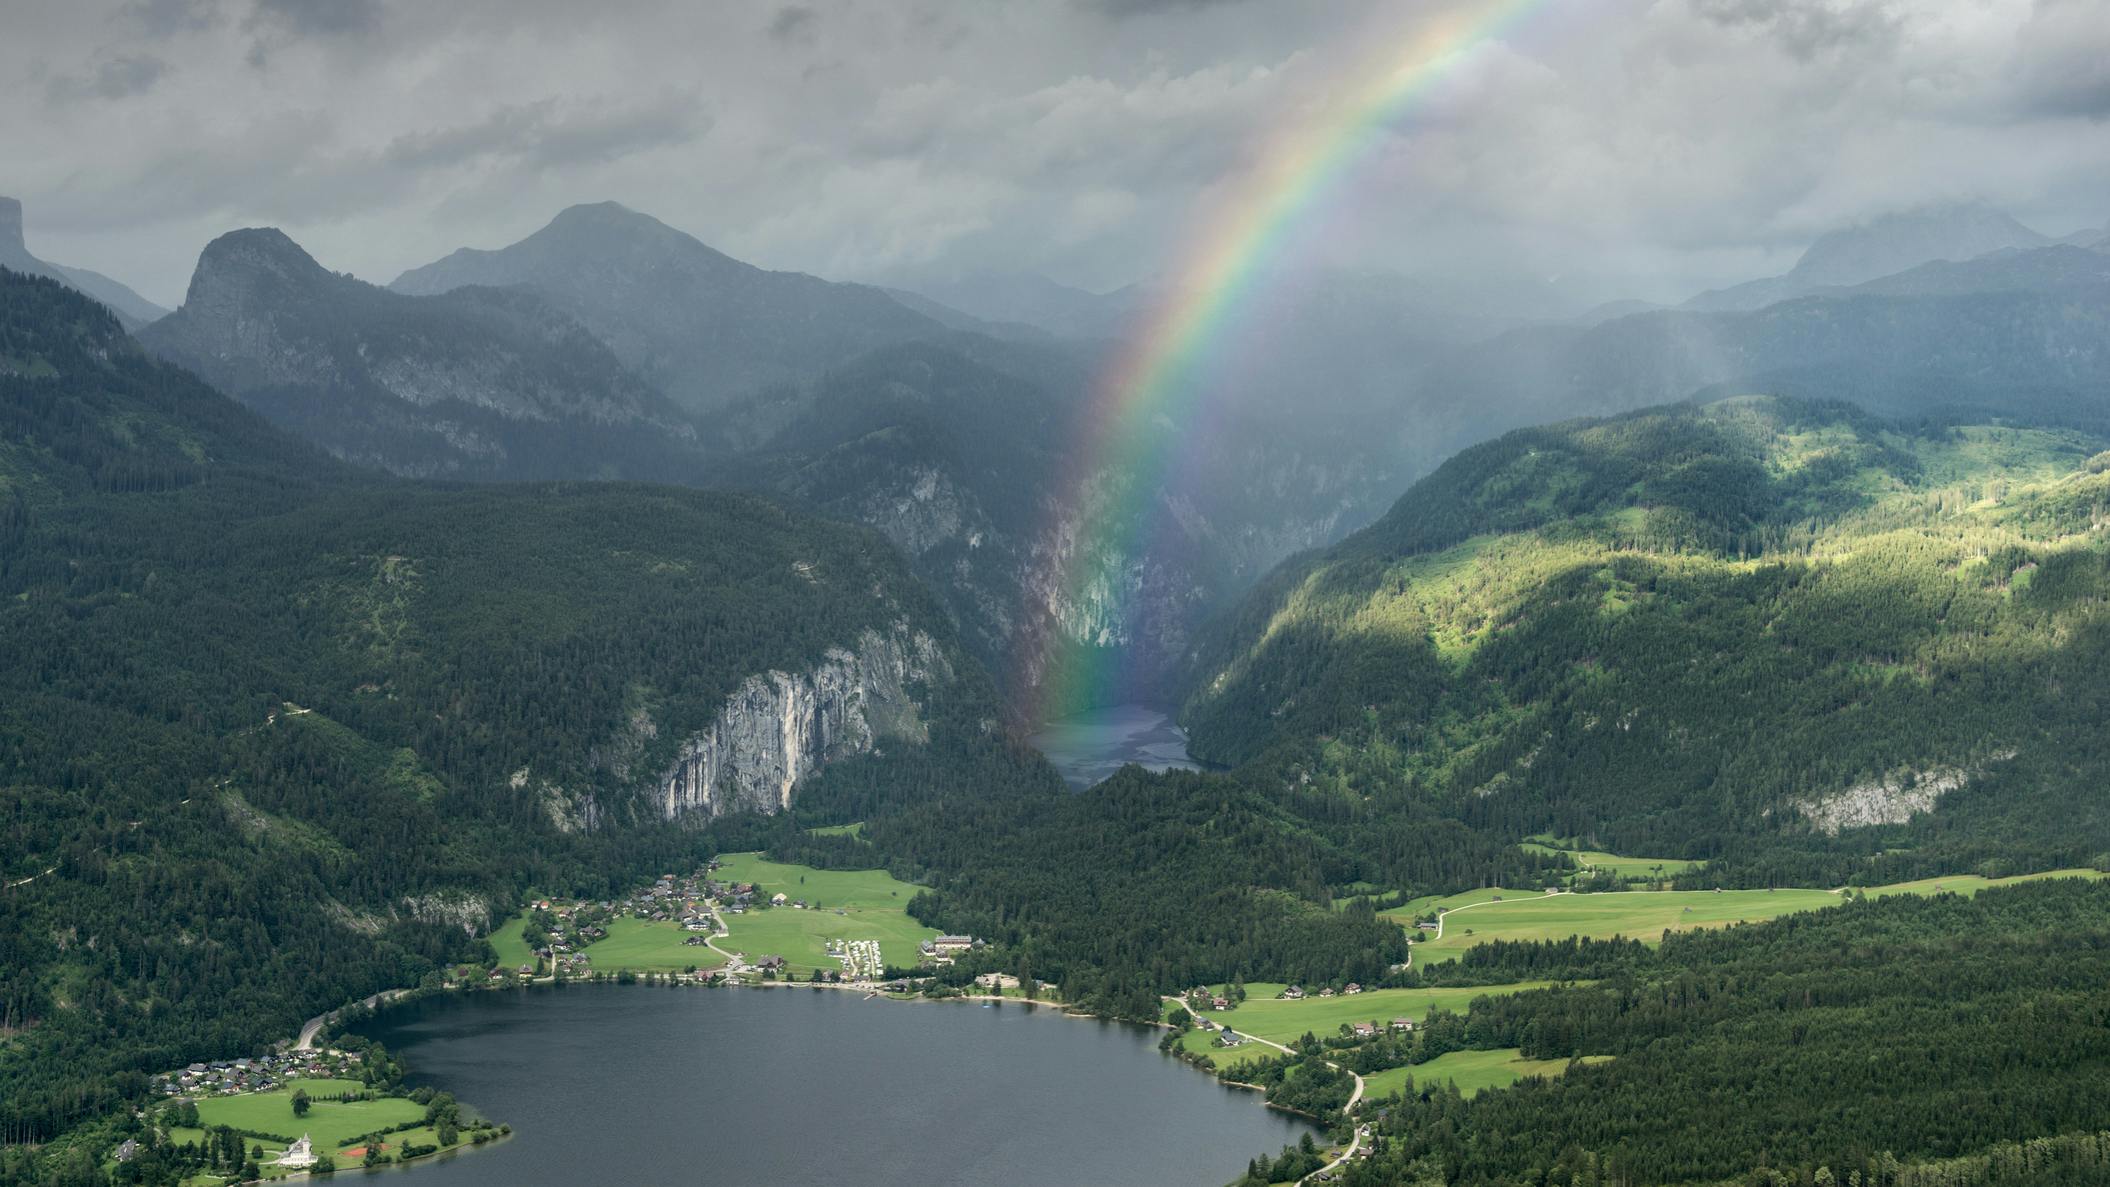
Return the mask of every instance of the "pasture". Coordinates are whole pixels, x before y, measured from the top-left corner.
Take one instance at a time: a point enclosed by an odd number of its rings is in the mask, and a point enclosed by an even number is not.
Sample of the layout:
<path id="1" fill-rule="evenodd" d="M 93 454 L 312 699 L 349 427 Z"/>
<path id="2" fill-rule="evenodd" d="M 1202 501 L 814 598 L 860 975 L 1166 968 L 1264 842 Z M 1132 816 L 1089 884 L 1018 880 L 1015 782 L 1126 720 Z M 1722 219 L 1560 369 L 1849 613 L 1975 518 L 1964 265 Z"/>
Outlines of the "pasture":
<path id="1" fill-rule="evenodd" d="M 371 1132 L 424 1117 L 424 1107 L 408 1099 L 386 1097 L 362 1101 L 335 1101 L 322 1098 L 344 1092 L 365 1090 L 357 1081 L 295 1080 L 285 1087 L 265 1092 L 203 1098 L 197 1102 L 201 1127 L 224 1125 L 246 1132 L 276 1135 L 276 1151 L 305 1133 L 310 1135 L 318 1152 L 334 1153 L 342 1143 Z M 291 1099 L 295 1088 L 304 1088 L 313 1100 L 305 1118 L 294 1116 Z M 178 1129 L 175 1141 L 199 1140 L 202 1130 Z M 265 1142 L 268 1151 L 274 1149 L 274 1143 Z"/>
<path id="2" fill-rule="evenodd" d="M 1422 1064 L 1385 1070 L 1365 1077 L 1365 1100 L 1381 1100 L 1404 1088 L 1410 1081 L 1422 1089 L 1449 1083 L 1455 1084 L 1461 1093 L 1469 1097 L 1483 1090 L 1503 1088 L 1530 1076 L 1557 1076 L 1566 1071 L 1570 1062 L 1564 1059 L 1532 1060 L 1522 1058 L 1519 1048 L 1451 1052 Z M 1609 1061 L 1609 1056 L 1584 1057 L 1585 1064 Z"/>
<path id="3" fill-rule="evenodd" d="M 1540 853 L 1564 853 L 1586 871 L 1603 871 L 1628 880 L 1662 880 L 1697 867 L 1700 863 L 1676 858 L 1626 857 L 1603 851 L 1576 848 L 1572 844 L 1547 835 L 1539 835 L 1520 843 L 1517 848 Z"/>
<path id="4" fill-rule="evenodd" d="M 685 941 L 693 935 L 707 935 L 711 933 L 691 933 L 673 921 L 651 921 L 623 915 L 607 925 L 608 936 L 582 949 L 596 972 L 678 972 L 693 967 L 705 971 L 725 965 L 726 959 L 706 945 L 689 945 Z"/>
<path id="5" fill-rule="evenodd" d="M 525 914 L 513 918 L 495 930 L 488 936 L 488 940 L 495 952 L 498 966 L 509 969 L 516 969 L 523 965 L 535 965 L 537 958 L 524 939 L 524 930 L 527 922 Z"/>
<path id="6" fill-rule="evenodd" d="M 762 902 L 776 892 L 808 903 L 808 910 L 785 906 L 724 916 L 730 935 L 717 941 L 720 948 L 743 953 L 750 962 L 768 954 L 783 956 L 793 974 L 840 969 L 842 964 L 826 953 L 827 940 L 878 940 L 885 963 L 902 967 L 916 964 L 920 942 L 940 934 L 908 917 L 905 907 L 921 887 L 899 881 L 883 870 L 839 871 L 766 861 L 757 853 L 722 855 L 714 878 L 724 882 L 753 882 Z"/>
<path id="7" fill-rule="evenodd" d="M 1452 896 L 1420 898 L 1384 914 L 1408 926 L 1416 916 L 1447 908 L 1442 939 L 1427 938 L 1413 946 L 1416 965 L 1440 963 L 1475 945 L 1497 940 L 1553 940 L 1578 935 L 1595 938 L 1626 936 L 1654 946 L 1666 931 L 1760 921 L 1800 911 L 1832 907 L 1842 900 L 1836 892 L 1818 889 L 1651 891 L 1548 895 L 1540 891 L 1485 888 Z M 2087 869 L 2064 869 L 1995 880 L 1972 875 L 1947 876 L 1866 889 L 1867 895 L 1973 893 L 1987 888 L 2062 876 L 2102 878 L 2105 874 Z"/>
<path id="8" fill-rule="evenodd" d="M 1549 986 L 1553 982 L 1527 982 L 1494 986 L 1373 989 L 1357 994 L 1323 998 L 1313 995 L 1295 1001 L 1275 998 L 1284 985 L 1265 983 L 1247 984 L 1248 1000 L 1227 1012 L 1201 1011 L 1198 1015 L 1247 1034 L 1289 1046 L 1307 1032 L 1323 1037 L 1335 1034 L 1343 1024 L 1373 1021 L 1387 1027 L 1393 1018 L 1407 1018 L 1419 1023 L 1437 1009 L 1463 1014 L 1476 997 L 1504 995 Z"/>

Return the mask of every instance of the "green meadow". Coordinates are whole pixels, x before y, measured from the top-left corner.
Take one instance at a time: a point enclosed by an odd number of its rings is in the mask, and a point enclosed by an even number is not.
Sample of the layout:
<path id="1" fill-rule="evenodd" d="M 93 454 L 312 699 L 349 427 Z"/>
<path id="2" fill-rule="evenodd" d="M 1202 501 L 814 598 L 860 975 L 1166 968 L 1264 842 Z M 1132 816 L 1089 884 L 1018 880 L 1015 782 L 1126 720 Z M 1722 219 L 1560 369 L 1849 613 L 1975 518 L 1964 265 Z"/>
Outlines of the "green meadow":
<path id="1" fill-rule="evenodd" d="M 1610 893 L 1547 895 L 1541 891 L 1486 888 L 1458 895 L 1418 899 L 1385 914 L 1410 926 L 1415 916 L 1446 907 L 1443 938 L 1423 940 L 1414 946 L 1416 964 L 1440 963 L 1473 946 L 1495 940 L 1550 940 L 1579 935 L 1595 938 L 1625 936 L 1655 945 L 1665 931 L 1760 921 L 1799 911 L 1836 906 L 1841 896 L 1830 891 L 1809 889 L 1698 891 L 1631 891 Z M 1867 889 L 1868 895 L 1970 893 L 1989 887 L 2062 876 L 2105 877 L 2094 870 L 2067 869 L 1994 880 L 1970 875 L 1943 877 Z"/>
<path id="2" fill-rule="evenodd" d="M 304 1133 L 310 1136 L 318 1153 L 335 1153 L 345 1141 L 423 1117 L 424 1107 L 404 1098 L 383 1097 L 371 1100 L 345 1102 L 322 1099 L 326 1095 L 365 1090 L 358 1081 L 296 1080 L 285 1087 L 267 1092 L 204 1098 L 197 1101 L 201 1127 L 224 1125 L 246 1132 L 277 1135 L 278 1143 L 262 1142 L 273 1155 Z M 294 1116 L 291 1100 L 295 1088 L 304 1088 L 313 1099 L 307 1117 Z M 202 1140 L 202 1129 L 175 1129 L 171 1134 L 177 1142 Z"/>
<path id="3" fill-rule="evenodd" d="M 498 967 L 517 970 L 522 964 L 531 965 L 536 963 L 536 957 L 523 938 L 527 920 L 524 914 L 510 920 L 491 933 L 488 939 L 496 953 Z"/>
<path id="4" fill-rule="evenodd" d="M 706 945 L 690 945 L 685 942 L 690 936 L 711 934 L 687 932 L 679 923 L 671 921 L 652 921 L 624 916 L 611 921 L 607 926 L 608 936 L 589 945 L 583 950 L 595 972 L 678 972 L 693 967 L 704 970 L 721 967 L 727 960 Z"/>
<path id="5" fill-rule="evenodd" d="M 1410 1018 L 1418 1024 L 1438 1009 L 1462 1014 L 1477 997 L 1503 995 L 1550 986 L 1554 982 L 1526 982 L 1491 986 L 1367 990 L 1359 994 L 1286 1000 L 1274 997 L 1286 986 L 1269 983 L 1252 983 L 1247 985 L 1248 999 L 1227 1012 L 1202 1011 L 1197 1014 L 1239 1032 L 1288 1046 L 1308 1032 L 1322 1037 L 1335 1034 L 1342 1025 L 1370 1021 L 1386 1027 L 1393 1018 Z M 1231 1061 L 1253 1053 L 1248 1049 L 1228 1052 L 1204 1042 L 1182 1043 L 1191 1051 L 1212 1055 L 1231 1054 Z M 1197 1030 L 1210 1041 L 1215 1035 Z"/>
<path id="6" fill-rule="evenodd" d="M 750 962 L 766 955 L 783 955 L 793 973 L 841 969 L 841 963 L 826 954 L 827 940 L 877 939 L 885 962 L 903 966 L 915 964 L 921 942 L 940 934 L 908 917 L 905 906 L 922 887 L 900 881 L 883 870 L 839 871 L 766 861 L 758 853 L 722 855 L 714 878 L 724 882 L 754 882 L 763 901 L 777 892 L 809 904 L 803 911 L 788 906 L 724 915 L 730 935 L 717 941 L 721 948 L 742 953 Z"/>
<path id="7" fill-rule="evenodd" d="M 1380 1100 L 1404 1088 L 1410 1081 L 1419 1087 L 1433 1087 L 1447 1082 L 1455 1085 L 1467 1097 L 1484 1090 L 1506 1087 L 1530 1076 L 1559 1076 L 1569 1067 L 1566 1059 L 1532 1060 L 1522 1058 L 1519 1048 L 1451 1052 L 1423 1064 L 1386 1070 L 1365 1077 L 1365 1100 Z M 1584 1064 L 1608 1061 L 1609 1056 L 1593 1056 L 1582 1059 Z"/>
<path id="8" fill-rule="evenodd" d="M 1565 853 L 1586 871 L 1605 871 L 1623 879 L 1640 879 L 1651 880 L 1671 877 L 1695 867 L 1700 864 L 1689 860 L 1674 858 L 1627 857 L 1602 851 L 1577 848 L 1549 835 L 1539 835 L 1519 844 L 1518 848 L 1539 853 Z"/>

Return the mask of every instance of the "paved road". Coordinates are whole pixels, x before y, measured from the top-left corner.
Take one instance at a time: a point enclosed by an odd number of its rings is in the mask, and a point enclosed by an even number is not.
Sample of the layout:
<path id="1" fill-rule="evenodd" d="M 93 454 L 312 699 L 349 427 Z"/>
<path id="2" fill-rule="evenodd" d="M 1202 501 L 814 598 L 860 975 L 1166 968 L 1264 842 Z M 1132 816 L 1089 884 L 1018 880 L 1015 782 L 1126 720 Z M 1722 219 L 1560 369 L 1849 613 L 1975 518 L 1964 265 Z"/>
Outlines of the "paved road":
<path id="1" fill-rule="evenodd" d="M 1352 1127 L 1350 1144 L 1329 1162 L 1297 1181 L 1301 1184 L 1320 1174 L 1340 1166 L 1356 1154 L 1363 1140 L 1362 1126 L 1354 1125 L 1352 1114 L 1359 1105 L 1364 1094 L 1365 1084 L 1363 1077 L 1351 1071 L 1354 1087 L 1351 1097 L 1343 1109 L 1344 1116 L 1348 1116 Z M 1296 1054 L 1292 1048 L 1246 1033 L 1246 1039 L 1288 1054 Z M 1183 997 L 1164 996 L 1163 1000 L 1177 1005 L 1198 1021 L 1200 1017 Z M 1339 1064 L 1328 1060 L 1321 1060 L 1329 1067 L 1343 1071 Z"/>
<path id="2" fill-rule="evenodd" d="M 313 1050 L 317 1034 L 328 1021 L 341 1011 L 333 1010 L 309 1019 L 303 1026 L 294 1046 L 294 1050 Z M 360 1003 L 370 1010 L 414 992 L 409 989 L 394 989 L 371 995 Z"/>

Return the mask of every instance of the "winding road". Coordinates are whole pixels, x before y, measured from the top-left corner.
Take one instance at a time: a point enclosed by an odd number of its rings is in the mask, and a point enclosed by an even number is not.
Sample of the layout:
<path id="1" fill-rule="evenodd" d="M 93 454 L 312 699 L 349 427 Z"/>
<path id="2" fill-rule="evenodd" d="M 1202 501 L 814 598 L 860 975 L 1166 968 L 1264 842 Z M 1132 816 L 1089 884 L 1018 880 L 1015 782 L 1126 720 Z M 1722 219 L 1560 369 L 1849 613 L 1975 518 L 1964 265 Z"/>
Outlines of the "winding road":
<path id="1" fill-rule="evenodd" d="M 1355 1124 L 1352 1115 L 1364 1097 L 1365 1083 L 1361 1074 L 1348 1071 L 1355 1084 L 1352 1093 L 1342 1110 L 1351 1123 L 1351 1142 L 1330 1161 L 1298 1180 L 1299 1185 L 1341 1165 L 1356 1155 L 1364 1138 L 1363 1127 Z M 1249 1041 L 1273 1048 L 1286 1054 L 1297 1054 L 1294 1049 L 1249 1033 L 1243 1036 Z M 1183 997 L 1164 996 L 1162 1000 L 1177 1005 L 1199 1023 L 1200 1017 Z M 1327 1066 L 1336 1070 L 1347 1070 L 1331 1060 L 1320 1060 Z"/>

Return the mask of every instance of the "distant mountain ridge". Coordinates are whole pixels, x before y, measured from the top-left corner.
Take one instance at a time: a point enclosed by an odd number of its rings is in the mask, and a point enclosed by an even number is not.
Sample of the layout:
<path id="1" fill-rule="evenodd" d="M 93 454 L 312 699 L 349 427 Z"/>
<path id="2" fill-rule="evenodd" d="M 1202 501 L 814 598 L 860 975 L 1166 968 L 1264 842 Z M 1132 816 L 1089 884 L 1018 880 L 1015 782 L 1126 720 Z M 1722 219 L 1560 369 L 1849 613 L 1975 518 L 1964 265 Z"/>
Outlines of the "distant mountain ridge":
<path id="1" fill-rule="evenodd" d="M 1788 273 L 1701 294 L 1684 303 L 1684 309 L 1699 311 L 1748 311 L 1820 290 L 1857 285 L 1936 261 L 1962 262 L 2005 248 L 2033 248 L 2049 245 L 2053 241 L 1998 210 L 1977 203 L 1926 207 L 1892 214 L 1824 234 L 1814 241 Z"/>
<path id="2" fill-rule="evenodd" d="M 168 311 L 149 301 L 121 283 L 93 271 L 49 263 L 30 254 L 25 244 L 23 206 L 16 198 L 0 196 L 0 266 L 29 275 L 43 276 L 60 281 L 111 308 L 126 329 L 136 329 L 165 315 Z"/>
<path id="3" fill-rule="evenodd" d="M 758 268 L 711 248 L 693 237 L 614 202 L 568 207 L 539 231 L 507 247 L 491 250 L 463 248 L 434 263 L 407 271 L 388 287 L 401 294 L 433 295 L 470 285 L 527 287 L 589 328 L 627 365 L 691 412 L 715 411 L 767 387 L 811 381 L 831 366 L 878 347 L 947 333 L 946 324 L 906 306 L 877 288 Z"/>
<path id="4" fill-rule="evenodd" d="M 181 309 L 139 332 L 140 341 L 343 457 L 400 473 L 478 478 L 683 476 L 694 463 L 697 431 L 677 409 L 627 369 L 588 331 L 529 292 L 471 287 L 432 297 L 408 297 L 327 270 L 276 228 L 255 228 L 223 234 L 204 249 Z"/>

